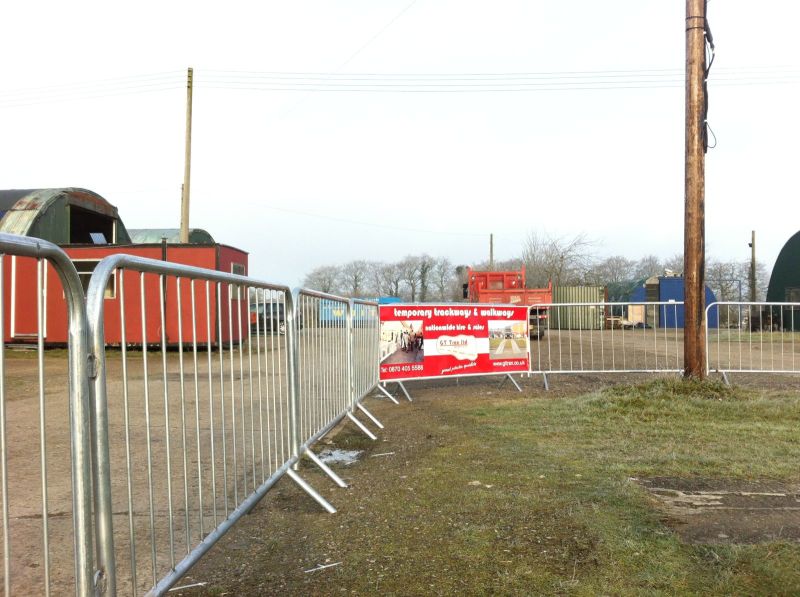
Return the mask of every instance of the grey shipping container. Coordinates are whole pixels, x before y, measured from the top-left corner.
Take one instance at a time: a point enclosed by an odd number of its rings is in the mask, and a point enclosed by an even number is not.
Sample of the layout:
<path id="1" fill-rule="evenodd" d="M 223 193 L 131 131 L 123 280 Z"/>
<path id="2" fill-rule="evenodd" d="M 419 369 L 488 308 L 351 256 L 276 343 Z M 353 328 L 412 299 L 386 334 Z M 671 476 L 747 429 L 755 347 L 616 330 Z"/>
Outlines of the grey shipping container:
<path id="1" fill-rule="evenodd" d="M 553 288 L 553 303 L 595 303 L 581 306 L 555 306 L 550 309 L 548 325 L 550 329 L 596 330 L 604 329 L 606 322 L 606 307 L 595 304 L 606 302 L 607 293 L 606 288 L 601 286 L 560 286 Z"/>

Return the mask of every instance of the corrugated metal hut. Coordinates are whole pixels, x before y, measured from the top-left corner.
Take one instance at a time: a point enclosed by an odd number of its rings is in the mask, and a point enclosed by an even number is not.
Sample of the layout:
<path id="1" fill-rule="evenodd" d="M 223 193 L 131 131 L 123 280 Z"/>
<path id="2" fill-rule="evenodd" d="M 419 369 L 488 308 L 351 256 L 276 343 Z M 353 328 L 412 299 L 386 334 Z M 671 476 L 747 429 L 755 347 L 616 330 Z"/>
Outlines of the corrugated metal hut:
<path id="1" fill-rule="evenodd" d="M 771 274 L 768 287 L 766 301 L 771 302 L 781 302 L 800 303 L 800 231 L 789 238 L 781 250 L 776 261 Z M 773 323 L 787 330 L 800 331 L 800 308 L 791 306 L 773 310 L 772 319 Z"/>
<path id="2" fill-rule="evenodd" d="M 7 233 L 40 238 L 59 245 L 74 244 L 130 244 L 131 240 L 118 215 L 117 209 L 98 194 L 88 190 L 76 188 L 60 188 L 56 189 L 22 190 L 0 190 L 0 230 Z"/>
<path id="3" fill-rule="evenodd" d="M 101 196 L 84 189 L 52 189 L 0 191 L 0 231 L 41 238 L 59 245 L 74 262 L 85 289 L 98 262 L 109 255 L 121 253 L 247 275 L 248 254 L 238 249 L 217 243 L 207 232 L 200 230 L 191 231 L 189 244 L 179 244 L 177 230 L 137 231 L 137 238 L 152 242 L 136 243 L 118 215 L 117 209 Z M 5 342 L 34 342 L 37 333 L 36 266 L 35 259 L 6 257 L 4 289 L 7 308 L 5 312 Z M 65 344 L 67 340 L 66 306 L 58 277 L 53 268 L 48 268 L 44 283 L 45 302 L 43 333 L 48 344 Z M 160 342 L 161 336 L 158 276 L 147 274 L 145 278 L 145 294 L 150 316 L 145 332 L 147 343 Z M 106 338 L 109 345 L 121 342 L 120 312 L 118 289 L 119 281 L 114 275 L 106 290 Z M 248 297 L 229 299 L 229 285 L 221 285 L 218 289 L 212 285 L 210 298 L 212 317 L 216 317 L 217 291 L 221 293 L 221 313 L 223 322 L 227 322 L 229 309 L 241 312 L 245 325 L 248 320 Z M 127 341 L 132 344 L 142 344 L 140 302 L 127 298 L 125 312 Z M 181 289 L 182 318 L 186 327 L 191 318 L 191 290 L 186 282 Z M 173 280 L 166 285 L 166 308 L 168 313 L 177 313 L 177 286 Z M 125 272 L 126 296 L 135 289 L 138 300 L 140 278 L 136 272 Z M 167 341 L 174 344 L 178 339 L 177 316 L 167 318 L 166 333 Z M 205 313 L 205 284 L 195 289 L 197 313 Z M 207 342 L 206 327 L 204 323 L 197 328 L 197 342 Z M 227 326 L 223 324 L 222 341 L 229 341 Z M 216 344 L 218 331 L 213 325 L 211 342 Z M 233 339 L 238 341 L 238 328 L 233 328 Z"/>
<path id="4" fill-rule="evenodd" d="M 660 305 L 657 309 L 646 307 L 646 323 L 652 327 L 683 328 L 685 324 L 685 310 L 682 304 L 685 298 L 685 287 L 684 278 L 680 276 L 661 276 L 648 279 L 643 286 L 636 288 L 630 298 L 630 302 L 652 302 L 675 303 L 675 305 L 666 304 Z M 707 306 L 716 301 L 716 297 L 711 289 L 706 285 L 705 290 L 705 305 Z M 717 308 L 713 307 L 709 313 L 710 327 L 717 327 Z"/>

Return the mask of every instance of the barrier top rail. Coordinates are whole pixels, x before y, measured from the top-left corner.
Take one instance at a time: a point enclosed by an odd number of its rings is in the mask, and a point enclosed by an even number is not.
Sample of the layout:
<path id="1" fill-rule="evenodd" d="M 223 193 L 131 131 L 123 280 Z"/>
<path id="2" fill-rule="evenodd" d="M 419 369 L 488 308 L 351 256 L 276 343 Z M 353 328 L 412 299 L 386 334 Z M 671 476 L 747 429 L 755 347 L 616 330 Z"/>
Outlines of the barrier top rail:
<path id="1" fill-rule="evenodd" d="M 706 307 L 706 311 L 715 306 L 752 306 L 785 307 L 791 307 L 800 308 L 800 303 L 794 302 L 751 301 L 716 301 L 711 303 Z"/>
<path id="2" fill-rule="evenodd" d="M 305 288 L 299 288 L 294 291 L 295 294 L 302 294 L 302 295 L 321 299 L 344 303 L 348 303 L 350 299 L 344 297 L 323 292 Z"/>
<path id="3" fill-rule="evenodd" d="M 73 398 L 70 407 L 72 473 L 73 519 L 75 554 L 76 593 L 80 595 L 89 595 L 93 593 L 93 576 L 91 510 L 91 459 L 89 366 L 88 357 L 88 326 L 82 285 L 73 264 L 64 251 L 54 244 L 40 239 L 0 233 L 0 253 L 47 260 L 54 268 L 63 286 L 69 320 L 68 335 L 69 395 Z M 8 583 L 8 574 L 6 570 L 4 582 Z M 3 558 L 8 558 L 7 550 Z"/>

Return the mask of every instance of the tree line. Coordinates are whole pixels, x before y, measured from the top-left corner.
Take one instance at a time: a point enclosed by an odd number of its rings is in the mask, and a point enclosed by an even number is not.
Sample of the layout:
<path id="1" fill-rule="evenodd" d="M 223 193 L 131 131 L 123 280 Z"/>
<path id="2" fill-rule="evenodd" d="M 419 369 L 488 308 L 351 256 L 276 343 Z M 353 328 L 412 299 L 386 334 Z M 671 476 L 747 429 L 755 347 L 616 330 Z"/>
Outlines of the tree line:
<path id="1" fill-rule="evenodd" d="M 554 286 L 598 286 L 611 287 L 634 283 L 653 276 L 669 274 L 680 275 L 683 271 L 683 255 L 679 253 L 665 259 L 650 254 L 635 259 L 621 255 L 597 257 L 597 242 L 582 234 L 571 237 L 559 237 L 539 232 L 531 232 L 525 240 L 519 257 L 491 264 L 487 261 L 470 265 L 475 270 L 515 271 L 525 266 L 527 288 L 542 288 L 551 280 Z M 467 265 L 454 264 L 447 258 L 422 254 L 407 256 L 396 262 L 356 260 L 340 265 L 319 266 L 306 275 L 302 286 L 324 292 L 351 297 L 395 296 L 409 302 L 462 301 L 462 285 L 466 283 Z M 721 261 L 712 257 L 706 259 L 706 283 L 715 293 L 717 300 L 748 300 L 750 261 Z M 764 300 L 769 275 L 763 263 L 757 263 L 757 299 Z"/>

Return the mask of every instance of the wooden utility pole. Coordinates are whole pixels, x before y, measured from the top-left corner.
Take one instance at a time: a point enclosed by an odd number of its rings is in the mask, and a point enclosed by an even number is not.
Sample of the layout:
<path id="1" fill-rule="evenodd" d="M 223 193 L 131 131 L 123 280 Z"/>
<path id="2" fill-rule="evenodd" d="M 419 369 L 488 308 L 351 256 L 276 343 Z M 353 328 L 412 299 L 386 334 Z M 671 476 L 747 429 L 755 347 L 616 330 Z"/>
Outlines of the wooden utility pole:
<path id="1" fill-rule="evenodd" d="M 189 242 L 189 216 L 190 194 L 191 149 L 192 115 L 193 68 L 188 68 L 187 89 L 186 123 L 185 142 L 185 158 L 184 181 L 182 189 L 181 217 L 180 238 L 180 242 L 185 244 Z"/>
<path id="2" fill-rule="evenodd" d="M 684 252 L 685 312 L 684 343 L 684 373 L 686 377 L 703 378 L 705 374 L 705 269 L 704 195 L 705 117 L 706 102 L 704 85 L 706 74 L 705 43 L 706 15 L 705 10 L 705 0 L 686 0 L 686 70 L 685 131 L 685 219 Z"/>
<path id="3" fill-rule="evenodd" d="M 750 280 L 750 301 L 755 303 L 757 299 L 756 280 L 756 252 L 755 231 L 751 231 L 751 242 L 748 244 L 751 248 Z"/>

